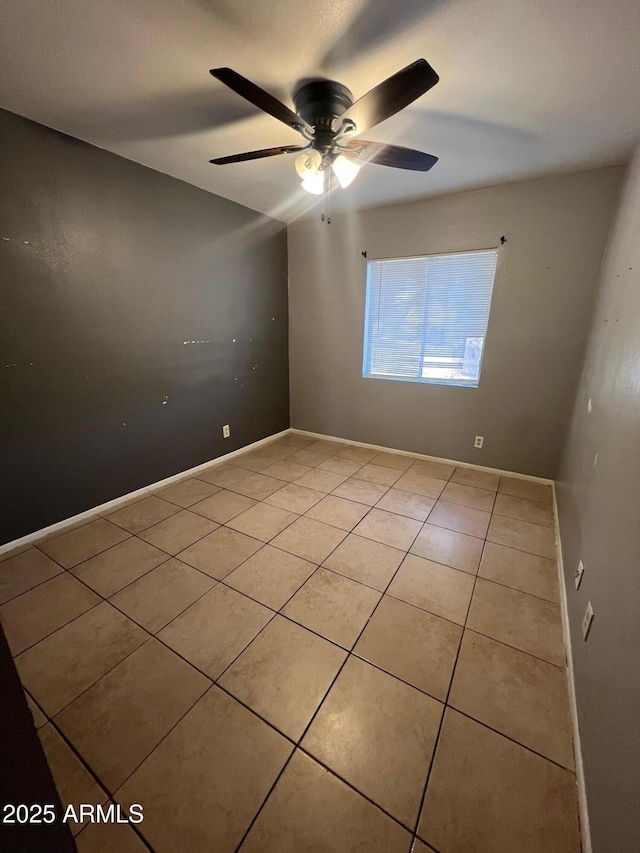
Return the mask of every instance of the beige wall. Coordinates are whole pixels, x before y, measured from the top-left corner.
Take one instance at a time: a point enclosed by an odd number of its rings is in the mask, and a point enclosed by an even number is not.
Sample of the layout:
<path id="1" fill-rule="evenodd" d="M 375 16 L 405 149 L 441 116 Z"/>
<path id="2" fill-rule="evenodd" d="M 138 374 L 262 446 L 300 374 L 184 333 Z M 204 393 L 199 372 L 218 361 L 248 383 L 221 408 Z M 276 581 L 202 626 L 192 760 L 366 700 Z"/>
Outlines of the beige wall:
<path id="1" fill-rule="evenodd" d="M 578 712 L 594 853 L 619 853 L 640 849 L 640 147 L 629 169 L 625 189 L 605 257 L 588 348 L 557 485 L 560 524 L 572 644 Z M 594 607 L 594 619 L 587 643 L 582 640 L 581 621 L 589 599 Z M 586 569 L 579 591 L 575 590 L 572 576 L 581 558 Z"/>
<path id="2" fill-rule="evenodd" d="M 546 477 L 554 477 L 581 363 L 601 259 L 623 172 L 615 167 L 547 178 L 334 217 L 330 227 L 317 219 L 300 221 L 289 226 L 290 386 L 291 426 L 336 436 Z M 502 234 L 508 239 L 500 252 L 481 378 L 477 389 L 361 378 L 366 266 L 362 251 L 374 258 L 477 249 L 499 245 Z M 484 435 L 484 450 L 473 449 L 474 435 Z"/>

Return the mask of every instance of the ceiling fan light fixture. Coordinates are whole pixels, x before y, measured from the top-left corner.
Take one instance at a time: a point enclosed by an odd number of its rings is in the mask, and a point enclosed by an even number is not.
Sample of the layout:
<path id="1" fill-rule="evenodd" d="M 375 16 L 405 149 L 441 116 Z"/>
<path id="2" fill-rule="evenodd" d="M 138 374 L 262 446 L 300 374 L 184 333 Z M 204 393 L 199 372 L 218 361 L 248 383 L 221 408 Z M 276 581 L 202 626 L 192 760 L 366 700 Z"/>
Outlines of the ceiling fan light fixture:
<path id="1" fill-rule="evenodd" d="M 322 164 L 322 158 L 319 152 L 315 149 L 311 149 L 303 152 L 296 157 L 295 163 L 295 167 L 298 174 L 303 180 L 310 174 L 318 172 Z"/>
<path id="2" fill-rule="evenodd" d="M 302 188 L 308 192 L 315 195 L 322 195 L 324 191 L 325 175 L 324 170 L 318 171 L 309 171 L 302 180 Z"/>
<path id="3" fill-rule="evenodd" d="M 333 161 L 332 166 L 334 173 L 343 189 L 349 186 L 353 181 L 357 175 L 360 169 L 360 165 L 351 161 L 342 154 L 339 154 Z"/>

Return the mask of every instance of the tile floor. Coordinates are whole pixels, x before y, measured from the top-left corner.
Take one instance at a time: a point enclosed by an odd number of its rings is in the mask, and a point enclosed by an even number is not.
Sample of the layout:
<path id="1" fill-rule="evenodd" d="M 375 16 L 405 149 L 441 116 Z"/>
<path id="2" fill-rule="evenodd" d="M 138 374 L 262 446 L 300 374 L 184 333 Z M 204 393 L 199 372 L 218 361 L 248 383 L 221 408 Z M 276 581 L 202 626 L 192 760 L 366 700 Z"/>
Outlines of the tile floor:
<path id="1" fill-rule="evenodd" d="M 194 853 L 410 853 L 579 853 L 576 792 L 555 557 L 551 487 L 543 484 L 291 434 L 36 544 L 0 561 L 0 615 L 63 801 L 143 805 L 145 818 L 139 827 L 87 825 L 76 835 L 79 853 L 189 852 Z"/>

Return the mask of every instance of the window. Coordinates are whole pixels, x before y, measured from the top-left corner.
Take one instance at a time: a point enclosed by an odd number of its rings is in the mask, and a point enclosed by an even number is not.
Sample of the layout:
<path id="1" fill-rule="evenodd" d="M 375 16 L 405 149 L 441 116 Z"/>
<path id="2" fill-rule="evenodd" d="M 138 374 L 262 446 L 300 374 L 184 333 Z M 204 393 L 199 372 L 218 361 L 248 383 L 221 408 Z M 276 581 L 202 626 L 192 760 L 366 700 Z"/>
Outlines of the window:
<path id="1" fill-rule="evenodd" d="M 394 259 L 375 260 L 368 262 L 364 346 L 363 377 L 478 387 L 498 250 L 490 249 L 481 251 Z"/>

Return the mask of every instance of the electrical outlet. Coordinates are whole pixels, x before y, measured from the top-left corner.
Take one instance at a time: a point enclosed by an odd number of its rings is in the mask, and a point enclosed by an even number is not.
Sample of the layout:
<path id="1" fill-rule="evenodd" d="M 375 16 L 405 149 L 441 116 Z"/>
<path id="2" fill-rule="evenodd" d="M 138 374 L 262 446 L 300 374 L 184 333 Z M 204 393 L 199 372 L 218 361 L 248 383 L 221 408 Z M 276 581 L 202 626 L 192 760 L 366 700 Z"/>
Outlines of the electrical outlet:
<path id="1" fill-rule="evenodd" d="M 575 587 L 577 591 L 581 582 L 584 571 L 584 566 L 582 560 L 580 560 L 574 576 Z"/>
<path id="2" fill-rule="evenodd" d="M 584 640 L 586 641 L 589 633 L 594 616 L 594 613 L 591 601 L 589 601 L 582 621 L 582 631 Z"/>
<path id="3" fill-rule="evenodd" d="M 225 439 L 230 437 L 230 426 L 228 425 L 224 425 L 222 429 L 223 437 Z"/>
<path id="4" fill-rule="evenodd" d="M 475 437 L 474 446 L 476 448 L 482 448 L 484 439 L 483 436 L 477 436 Z"/>

